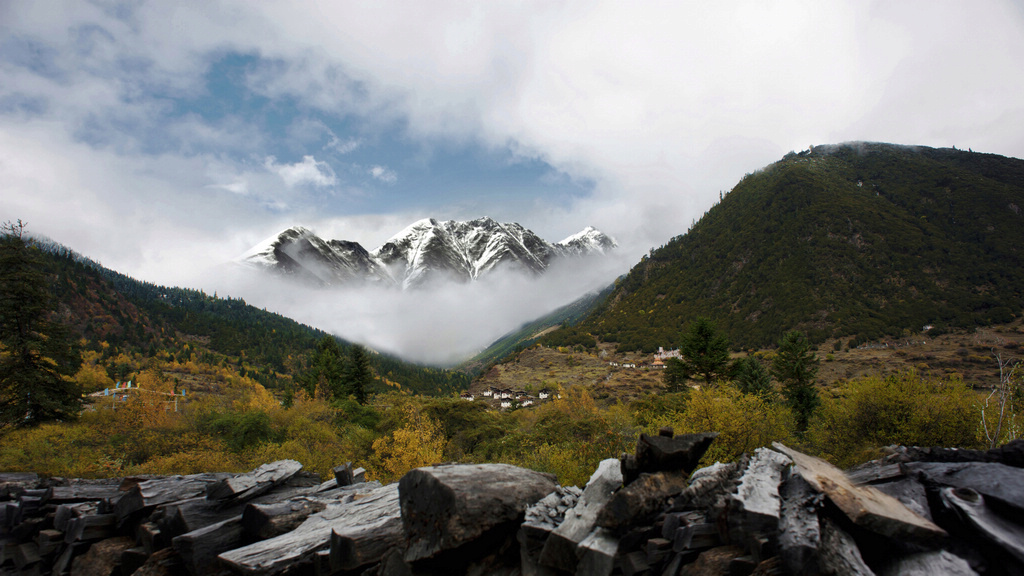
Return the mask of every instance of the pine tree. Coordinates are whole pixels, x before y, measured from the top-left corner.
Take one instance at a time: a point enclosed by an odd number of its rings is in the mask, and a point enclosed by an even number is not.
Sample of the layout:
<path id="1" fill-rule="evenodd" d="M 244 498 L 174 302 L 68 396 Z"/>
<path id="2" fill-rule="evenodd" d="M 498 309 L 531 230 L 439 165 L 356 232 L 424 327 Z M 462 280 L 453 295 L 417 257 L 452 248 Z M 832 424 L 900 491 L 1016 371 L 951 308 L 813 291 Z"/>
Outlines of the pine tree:
<path id="1" fill-rule="evenodd" d="M 308 369 L 296 377 L 296 381 L 306 392 L 311 397 L 323 396 L 327 399 L 336 398 L 345 397 L 346 365 L 342 349 L 337 340 L 332 336 L 326 336 L 318 342 Z"/>
<path id="2" fill-rule="evenodd" d="M 688 330 L 682 337 L 680 349 L 687 371 L 691 374 L 700 374 L 706 383 L 711 383 L 714 377 L 719 377 L 723 376 L 729 361 L 728 340 L 725 335 L 717 333 L 715 324 L 707 318 L 699 317 L 690 326 Z"/>
<path id="3" fill-rule="evenodd" d="M 690 378 L 685 365 L 679 358 L 670 358 L 666 360 L 666 366 L 663 372 L 663 382 L 666 387 L 666 391 L 670 393 L 684 392 L 688 392 L 689 389 L 685 382 Z"/>
<path id="4" fill-rule="evenodd" d="M 796 414 L 798 432 L 803 432 L 807 430 L 810 417 L 821 402 L 814 384 L 814 380 L 817 373 L 819 360 L 810 349 L 810 345 L 802 332 L 794 330 L 785 334 L 781 340 L 771 367 L 772 376 L 781 383 L 783 395 Z"/>
<path id="5" fill-rule="evenodd" d="M 82 364 L 81 356 L 69 334 L 63 326 L 50 320 L 50 296 L 38 249 L 28 245 L 23 237 L 25 224 L 19 220 L 15 223 L 6 222 L 0 228 L 0 426 L 26 426 L 53 420 L 73 420 L 81 409 L 82 397 L 80 387 L 70 379 Z"/>
<path id="6" fill-rule="evenodd" d="M 351 347 L 347 378 L 349 388 L 359 404 L 364 404 L 366 400 L 366 391 L 373 381 L 373 375 L 371 370 L 368 356 L 364 347 L 358 344 Z"/>
<path id="7" fill-rule="evenodd" d="M 736 387 L 742 392 L 748 394 L 756 394 L 768 398 L 773 397 L 775 393 L 769 371 L 757 358 L 750 356 L 736 361 L 735 368 L 735 379 Z"/>

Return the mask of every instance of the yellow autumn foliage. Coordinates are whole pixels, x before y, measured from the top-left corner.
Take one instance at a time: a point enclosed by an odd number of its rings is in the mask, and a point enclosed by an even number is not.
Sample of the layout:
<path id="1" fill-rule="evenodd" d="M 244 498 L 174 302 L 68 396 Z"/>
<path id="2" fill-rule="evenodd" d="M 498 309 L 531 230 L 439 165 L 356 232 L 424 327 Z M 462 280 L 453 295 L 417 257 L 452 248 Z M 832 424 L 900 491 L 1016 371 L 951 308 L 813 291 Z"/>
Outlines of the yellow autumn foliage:
<path id="1" fill-rule="evenodd" d="M 423 414 L 413 403 L 406 406 L 405 425 L 390 434 L 380 437 L 372 443 L 373 454 L 370 458 L 370 471 L 375 478 L 383 482 L 395 481 L 412 469 L 439 463 L 443 460 L 445 438 L 440 423 Z"/>

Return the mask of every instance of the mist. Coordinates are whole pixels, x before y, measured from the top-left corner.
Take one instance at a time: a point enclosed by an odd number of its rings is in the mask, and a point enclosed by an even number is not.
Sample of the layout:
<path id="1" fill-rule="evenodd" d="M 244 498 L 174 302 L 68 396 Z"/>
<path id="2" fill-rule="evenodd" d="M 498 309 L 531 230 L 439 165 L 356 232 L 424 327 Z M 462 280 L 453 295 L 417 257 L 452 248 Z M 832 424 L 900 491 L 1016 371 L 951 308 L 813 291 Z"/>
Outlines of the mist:
<path id="1" fill-rule="evenodd" d="M 451 366 L 471 357 L 505 334 L 588 293 L 607 287 L 633 263 L 625 253 L 613 253 L 587 258 L 566 258 L 553 262 L 545 274 L 535 276 L 511 270 L 497 270 L 478 281 L 467 283 L 447 283 L 409 290 L 372 286 L 315 288 L 302 285 L 288 278 L 235 266 L 222 267 L 216 278 L 208 277 L 205 285 L 219 294 L 243 298 L 248 304 L 280 314 L 380 352 L 392 354 L 409 361 L 436 366 Z"/>

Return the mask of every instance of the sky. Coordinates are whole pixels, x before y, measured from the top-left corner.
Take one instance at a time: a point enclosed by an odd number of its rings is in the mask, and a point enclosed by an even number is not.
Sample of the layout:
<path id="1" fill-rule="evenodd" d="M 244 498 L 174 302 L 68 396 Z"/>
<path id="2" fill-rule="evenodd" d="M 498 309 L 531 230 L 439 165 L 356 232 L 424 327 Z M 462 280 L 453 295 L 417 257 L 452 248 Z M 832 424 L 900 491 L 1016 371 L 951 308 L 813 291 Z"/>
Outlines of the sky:
<path id="1" fill-rule="evenodd" d="M 552 308 L 627 271 L 643 254 L 682 233 L 745 174 L 811 145 L 860 140 L 961 148 L 1024 158 L 1024 3 L 1009 1 L 812 1 L 642 2 L 567 1 L 408 2 L 224 1 L 0 0 L 0 220 L 26 220 L 30 232 L 47 236 L 122 273 L 160 284 L 220 290 L 387 351 L 428 362 L 450 361 L 539 311 Z M 620 242 L 618 256 L 589 273 L 561 274 L 525 288 L 509 278 L 489 285 L 414 296 L 353 294 L 341 300 L 327 295 L 299 297 L 235 278 L 226 264 L 266 237 L 295 224 L 310 227 L 323 237 L 357 241 L 370 250 L 421 217 L 467 220 L 484 216 L 522 224 L 552 242 L 594 225 Z M 428 300 L 435 315 L 408 321 Z M 500 316 L 481 327 L 473 315 Z M 441 325 L 452 338 L 429 338 Z"/>

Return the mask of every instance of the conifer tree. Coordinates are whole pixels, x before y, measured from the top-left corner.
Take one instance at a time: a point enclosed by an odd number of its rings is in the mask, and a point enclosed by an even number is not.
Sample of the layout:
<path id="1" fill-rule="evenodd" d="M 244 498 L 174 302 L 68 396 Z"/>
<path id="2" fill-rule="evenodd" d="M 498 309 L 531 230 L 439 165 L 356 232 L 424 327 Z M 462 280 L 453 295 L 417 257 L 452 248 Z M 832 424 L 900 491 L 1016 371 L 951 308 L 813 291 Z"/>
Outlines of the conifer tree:
<path id="1" fill-rule="evenodd" d="M 821 402 L 814 384 L 814 380 L 817 373 L 819 360 L 810 349 L 810 344 L 801 331 L 793 330 L 785 334 L 781 340 L 771 367 L 772 376 L 781 383 L 783 396 L 795 412 L 798 431 L 802 433 L 807 430 L 810 417 Z"/>
<path id="2" fill-rule="evenodd" d="M 82 399 L 80 387 L 70 379 L 82 364 L 81 356 L 66 329 L 50 319 L 50 295 L 37 248 L 29 246 L 23 237 L 25 224 L 19 220 L 14 223 L 7 222 L 0 226 L 0 427 L 30 425 L 53 420 L 70 420 L 76 418 L 81 408 Z"/>
<path id="3" fill-rule="evenodd" d="M 687 331 L 682 337 L 680 349 L 686 369 L 691 374 L 699 374 L 706 383 L 711 383 L 714 377 L 720 377 L 724 375 L 729 361 L 729 343 L 726 336 L 717 332 L 715 324 L 706 317 L 699 317 L 692 323 Z"/>
<path id="4" fill-rule="evenodd" d="M 355 397 L 359 404 L 364 404 L 366 400 L 366 390 L 372 384 L 373 378 L 368 356 L 364 347 L 357 344 L 351 347 L 348 371 L 348 385 L 351 392 Z"/>
<path id="5" fill-rule="evenodd" d="M 737 360 L 735 366 L 735 382 L 738 389 L 742 392 L 748 394 L 756 394 L 770 399 L 775 393 L 768 369 L 755 357 L 749 356 Z"/>

